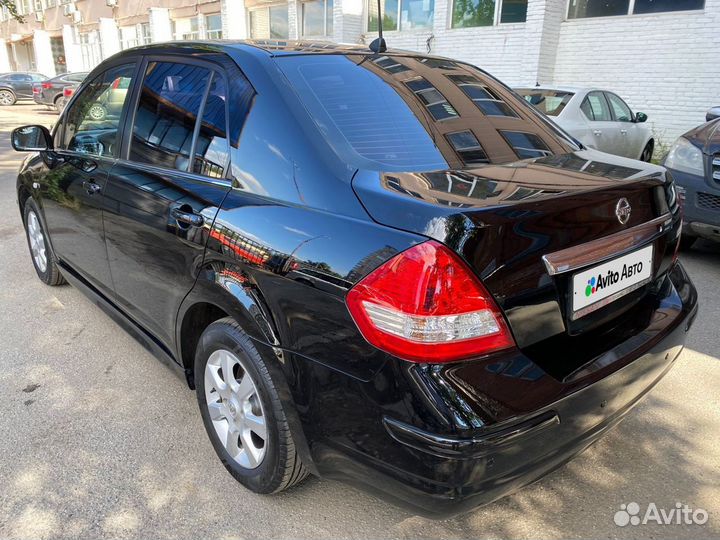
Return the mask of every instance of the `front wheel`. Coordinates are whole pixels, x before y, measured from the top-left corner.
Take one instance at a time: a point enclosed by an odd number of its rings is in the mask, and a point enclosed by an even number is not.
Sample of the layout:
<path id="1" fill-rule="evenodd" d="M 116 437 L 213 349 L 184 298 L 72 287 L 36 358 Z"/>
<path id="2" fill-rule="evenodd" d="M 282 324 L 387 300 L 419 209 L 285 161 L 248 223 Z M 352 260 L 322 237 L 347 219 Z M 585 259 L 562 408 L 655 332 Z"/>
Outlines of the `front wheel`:
<path id="1" fill-rule="evenodd" d="M 24 215 L 24 220 L 28 245 L 30 249 L 33 265 L 40 280 L 48 285 L 53 286 L 64 284 L 65 280 L 60 272 L 53 255 L 50 245 L 47 240 L 46 234 L 39 217 L 39 213 L 36 204 L 31 197 L 25 202 Z"/>
<path id="2" fill-rule="evenodd" d="M 225 318 L 211 324 L 202 335 L 196 352 L 194 369 L 198 401 L 204 425 L 216 452 L 228 471 L 244 486 L 257 493 L 275 493 L 288 488 L 303 480 L 308 474 L 299 457 L 276 389 L 266 365 L 250 339 L 233 319 Z"/>
<path id="3" fill-rule="evenodd" d="M 10 106 L 16 103 L 16 96 L 12 91 L 5 89 L 0 90 L 0 106 Z"/>

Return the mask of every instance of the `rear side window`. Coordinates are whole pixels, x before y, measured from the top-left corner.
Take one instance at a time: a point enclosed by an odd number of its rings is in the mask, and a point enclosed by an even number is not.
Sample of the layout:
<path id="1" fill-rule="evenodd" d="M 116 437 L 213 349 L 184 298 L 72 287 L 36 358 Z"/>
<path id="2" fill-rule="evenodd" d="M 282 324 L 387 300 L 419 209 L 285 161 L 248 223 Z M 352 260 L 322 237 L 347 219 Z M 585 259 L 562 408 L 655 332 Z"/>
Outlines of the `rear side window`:
<path id="1" fill-rule="evenodd" d="M 565 108 L 574 94 L 570 92 L 542 89 L 517 89 L 516 92 L 525 98 L 525 100 L 543 113 L 550 116 L 558 116 Z"/>
<path id="2" fill-rule="evenodd" d="M 345 163 L 359 168 L 414 172 L 460 168 L 480 163 L 504 163 L 556 153 L 565 153 L 575 148 L 572 142 L 526 102 L 496 80 L 471 65 L 414 55 L 394 55 L 375 58 L 362 54 L 278 57 L 274 59 L 290 81 L 299 100 L 328 144 Z"/>
<path id="3" fill-rule="evenodd" d="M 296 90 L 318 124 L 331 123 L 355 152 L 363 158 L 397 170 L 440 169 L 447 167 L 446 162 L 436 148 L 432 139 L 417 118 L 396 91 L 370 70 L 359 69 L 355 63 L 346 57 L 339 55 L 327 58 L 299 57 L 288 68 L 286 72 Z M 442 96 L 434 94 L 430 87 L 426 88 L 427 96 L 419 86 L 423 83 L 419 78 L 408 85 L 407 91 L 418 97 L 430 115 L 456 116 L 454 110 L 447 111 L 443 107 L 446 102 Z"/>
<path id="4" fill-rule="evenodd" d="M 129 160 L 187 172 L 190 166 L 194 129 L 201 104 L 211 78 L 211 71 L 204 67 L 194 65 L 170 62 L 149 62 L 142 86 L 133 128 Z"/>

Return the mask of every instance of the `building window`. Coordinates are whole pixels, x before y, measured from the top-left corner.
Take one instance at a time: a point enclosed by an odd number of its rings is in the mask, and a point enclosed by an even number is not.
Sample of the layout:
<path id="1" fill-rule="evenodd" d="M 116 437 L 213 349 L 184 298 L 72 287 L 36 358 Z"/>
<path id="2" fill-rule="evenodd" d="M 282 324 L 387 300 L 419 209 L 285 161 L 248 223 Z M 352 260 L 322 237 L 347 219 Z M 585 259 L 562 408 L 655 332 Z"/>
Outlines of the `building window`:
<path id="1" fill-rule="evenodd" d="M 333 36 L 333 0 L 312 0 L 301 3 L 302 33 L 303 36 Z"/>
<path id="2" fill-rule="evenodd" d="M 222 26 L 222 19 L 220 14 L 214 14 L 206 16 L 206 22 L 205 26 L 206 30 L 206 39 L 223 39 Z"/>
<path id="3" fill-rule="evenodd" d="M 538 135 L 530 133 L 509 131 L 499 131 L 502 135 L 512 147 L 520 159 L 529 159 L 543 157 L 553 154 Z"/>
<path id="4" fill-rule="evenodd" d="M 254 39 L 287 39 L 289 35 L 288 14 L 288 8 L 286 3 L 265 8 L 251 10 L 249 13 L 250 29 L 250 36 Z"/>
<path id="5" fill-rule="evenodd" d="M 391 31 L 396 30 L 408 30 L 422 28 L 431 28 L 433 24 L 434 14 L 434 0 L 382 0 L 383 20 L 383 30 Z M 376 0 L 368 0 L 368 32 L 374 32 L 378 30 L 378 21 L 377 4 Z"/>
<path id="6" fill-rule="evenodd" d="M 640 14 L 675 11 L 688 10 L 699 10 L 704 9 L 705 0 L 635 0 L 633 14 Z"/>
<path id="7" fill-rule="evenodd" d="M 20 15 L 25 15 L 29 14 L 33 12 L 33 0 L 21 0 L 19 7 Z"/>
<path id="8" fill-rule="evenodd" d="M 150 44 L 152 40 L 151 37 L 150 26 L 149 22 L 147 23 L 140 23 L 138 26 L 139 41 L 141 45 L 145 45 Z"/>
<path id="9" fill-rule="evenodd" d="M 452 28 L 487 26 L 504 23 L 521 23 L 526 21 L 528 0 L 454 0 L 452 14 Z"/>
<path id="10" fill-rule="evenodd" d="M 445 136 L 462 161 L 467 164 L 489 163 L 488 157 L 474 134 L 468 130 L 458 132 L 450 133 Z"/>
<path id="11" fill-rule="evenodd" d="M 528 0 L 503 0 L 501 6 L 500 23 L 520 23 L 526 21 L 527 14 Z"/>
<path id="12" fill-rule="evenodd" d="M 570 0 L 568 19 L 626 15 L 630 14 L 631 0 Z M 632 14 L 644 14 L 688 10 L 699 10 L 704 8 L 705 0 L 635 0 L 632 9 Z"/>
<path id="13" fill-rule="evenodd" d="M 490 88 L 474 77 L 469 75 L 448 75 L 448 78 L 462 90 L 485 115 L 490 116 L 506 116 L 515 117 L 517 116 L 509 106 Z"/>
<path id="14" fill-rule="evenodd" d="M 404 83 L 418 98 L 430 113 L 434 119 L 439 121 L 451 119 L 459 117 L 458 113 L 446 99 L 443 94 L 439 91 L 428 81 L 422 77 L 410 80 Z"/>

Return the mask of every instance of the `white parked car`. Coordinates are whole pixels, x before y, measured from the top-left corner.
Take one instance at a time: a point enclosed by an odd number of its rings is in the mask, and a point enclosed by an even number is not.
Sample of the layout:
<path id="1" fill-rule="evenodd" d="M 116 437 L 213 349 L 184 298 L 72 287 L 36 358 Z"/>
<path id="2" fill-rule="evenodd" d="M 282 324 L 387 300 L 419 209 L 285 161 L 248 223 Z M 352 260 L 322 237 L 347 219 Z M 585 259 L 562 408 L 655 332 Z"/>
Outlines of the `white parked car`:
<path id="1" fill-rule="evenodd" d="M 530 103 L 553 120 L 566 131 L 586 146 L 608 153 L 649 162 L 653 156 L 654 142 L 650 128 L 644 124 L 647 120 L 647 115 L 641 112 L 634 113 L 621 97 L 612 92 L 593 88 L 559 87 L 535 87 L 514 89 Z"/>

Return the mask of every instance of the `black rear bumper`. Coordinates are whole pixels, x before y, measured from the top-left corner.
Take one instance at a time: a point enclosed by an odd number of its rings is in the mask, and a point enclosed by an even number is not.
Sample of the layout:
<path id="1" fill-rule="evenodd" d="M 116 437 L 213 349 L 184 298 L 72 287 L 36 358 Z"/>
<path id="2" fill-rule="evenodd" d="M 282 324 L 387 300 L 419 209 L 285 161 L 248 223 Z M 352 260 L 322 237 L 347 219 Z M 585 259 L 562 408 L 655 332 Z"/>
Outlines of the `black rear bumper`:
<path id="1" fill-rule="evenodd" d="M 670 275 L 672 283 L 670 298 L 660 304 L 652 324 L 663 328 L 634 359 L 619 359 L 620 368 L 551 403 L 498 423 L 463 433 L 444 434 L 419 428 L 412 423 L 398 420 L 391 414 L 384 414 L 382 420 L 387 439 L 372 452 L 361 451 L 360 444 L 335 444 L 327 439 L 314 447 L 313 458 L 321 474 L 343 480 L 426 515 L 434 517 L 447 517 L 493 501 L 535 481 L 560 466 L 585 449 L 620 421 L 668 372 L 682 350 L 686 334 L 697 312 L 697 293 L 681 266 L 677 265 Z"/>

